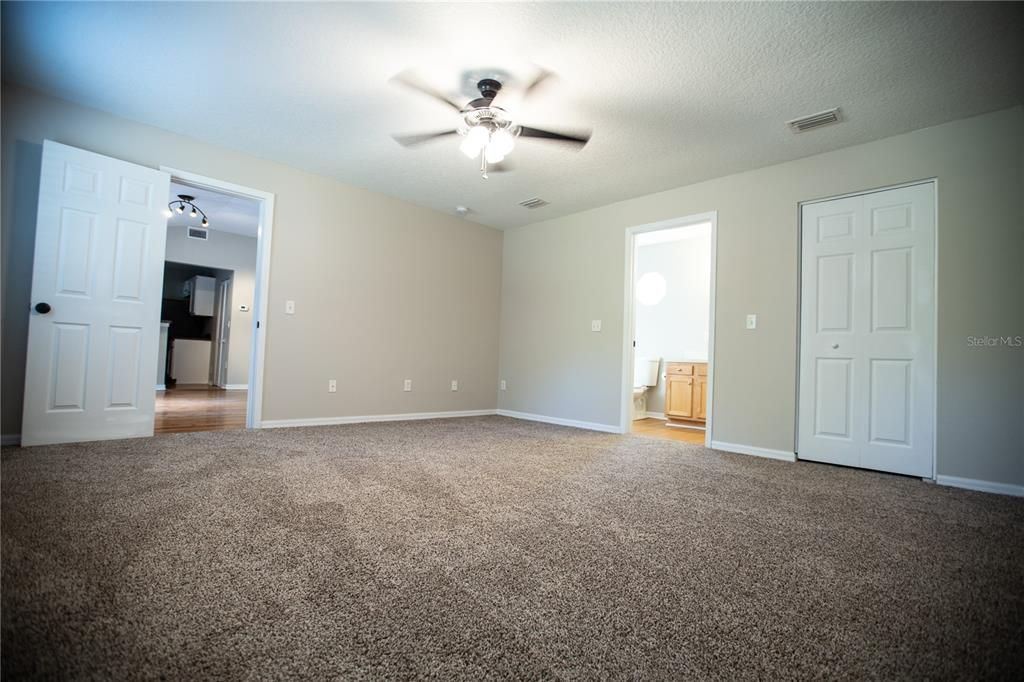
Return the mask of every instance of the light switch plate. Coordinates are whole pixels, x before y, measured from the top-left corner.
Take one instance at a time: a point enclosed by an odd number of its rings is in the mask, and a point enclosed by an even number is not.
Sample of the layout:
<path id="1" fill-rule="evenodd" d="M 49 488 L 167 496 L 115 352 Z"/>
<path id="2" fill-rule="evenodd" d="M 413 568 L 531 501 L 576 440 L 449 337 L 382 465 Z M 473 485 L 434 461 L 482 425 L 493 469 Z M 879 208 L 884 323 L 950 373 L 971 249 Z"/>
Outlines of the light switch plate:
<path id="1" fill-rule="evenodd" d="M 591 325 L 591 332 L 600 332 L 602 327 L 602 320 L 592 320 Z"/>
<path id="2" fill-rule="evenodd" d="M 452 380 L 451 383 L 451 391 L 458 391 L 458 381 L 456 380 Z"/>
<path id="3" fill-rule="evenodd" d="M 287 300 L 285 307 L 285 314 L 295 314 L 295 301 L 291 300 Z"/>
<path id="4" fill-rule="evenodd" d="M 249 306 L 245 304 L 240 304 L 239 308 L 240 312 L 248 312 L 249 310 Z"/>
<path id="5" fill-rule="evenodd" d="M 337 381 L 334 379 L 330 379 L 328 382 L 328 393 L 337 393 Z"/>
<path id="6" fill-rule="evenodd" d="M 403 391 L 408 392 L 412 391 L 412 380 L 410 379 L 404 379 Z"/>
<path id="7" fill-rule="evenodd" d="M 507 390 L 507 381 L 503 379 L 500 382 L 500 390 L 504 391 Z"/>
<path id="8" fill-rule="evenodd" d="M 746 329 L 756 329 L 757 325 L 757 314 L 748 314 L 746 317 Z"/>

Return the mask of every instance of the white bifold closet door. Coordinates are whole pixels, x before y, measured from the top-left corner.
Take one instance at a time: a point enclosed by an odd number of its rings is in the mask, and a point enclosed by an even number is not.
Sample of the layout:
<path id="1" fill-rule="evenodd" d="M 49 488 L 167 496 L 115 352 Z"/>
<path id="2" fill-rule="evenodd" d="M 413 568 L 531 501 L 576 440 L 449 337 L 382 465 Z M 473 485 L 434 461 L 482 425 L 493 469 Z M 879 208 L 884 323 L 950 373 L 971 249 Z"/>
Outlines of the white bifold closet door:
<path id="1" fill-rule="evenodd" d="M 153 377 L 156 372 L 166 226 L 165 210 L 169 192 L 169 174 L 45 140 L 43 147 L 35 244 L 22 435 L 22 445 L 146 436 L 153 434 L 155 394 Z"/>
<path id="2" fill-rule="evenodd" d="M 935 186 L 932 182 L 802 205 L 801 314 L 798 456 L 803 459 L 924 477 L 933 476 L 934 401 L 935 397 Z"/>

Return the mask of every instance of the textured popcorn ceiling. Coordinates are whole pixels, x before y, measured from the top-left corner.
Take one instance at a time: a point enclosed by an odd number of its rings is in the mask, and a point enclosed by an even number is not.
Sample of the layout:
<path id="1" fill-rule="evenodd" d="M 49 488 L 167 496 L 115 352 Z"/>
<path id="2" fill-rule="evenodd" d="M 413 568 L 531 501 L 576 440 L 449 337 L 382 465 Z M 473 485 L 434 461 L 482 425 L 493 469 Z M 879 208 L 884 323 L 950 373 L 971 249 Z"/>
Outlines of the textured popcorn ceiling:
<path id="1" fill-rule="evenodd" d="M 3 79 L 132 119 L 329 176 L 448 213 L 461 204 L 473 209 L 468 218 L 502 229 L 718 176 L 809 155 L 1016 104 L 1024 101 L 1024 23 L 1021 4 L 820 3 L 754 4 L 290 4 L 95 4 L 3 3 Z M 452 112 L 425 97 L 388 84 L 389 78 L 412 65 L 439 87 L 458 96 L 465 72 L 495 69 L 526 79 L 534 63 L 559 73 L 562 81 L 513 113 L 535 126 L 588 126 L 594 129 L 593 141 L 579 154 L 523 140 L 509 158 L 518 169 L 485 181 L 452 139 L 414 150 L 401 149 L 388 134 L 453 128 Z M 835 106 L 842 106 L 845 123 L 799 135 L 792 135 L 784 121 Z M 552 204 L 530 212 L 517 203 L 538 195 Z"/>

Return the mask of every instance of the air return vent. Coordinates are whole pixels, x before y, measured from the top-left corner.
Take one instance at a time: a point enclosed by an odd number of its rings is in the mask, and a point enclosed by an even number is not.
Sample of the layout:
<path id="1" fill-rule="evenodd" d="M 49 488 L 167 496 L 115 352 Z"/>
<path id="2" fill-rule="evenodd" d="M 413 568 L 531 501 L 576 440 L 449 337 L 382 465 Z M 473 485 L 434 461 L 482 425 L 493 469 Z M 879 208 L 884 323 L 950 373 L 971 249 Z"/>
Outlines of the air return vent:
<path id="1" fill-rule="evenodd" d="M 188 238 L 202 240 L 208 240 L 208 230 L 196 227 L 188 227 L 187 236 Z"/>
<path id="2" fill-rule="evenodd" d="M 529 209 L 535 209 L 549 204 L 549 202 L 538 197 L 534 197 L 520 202 L 518 204 Z"/>
<path id="3" fill-rule="evenodd" d="M 798 133 L 836 123 L 840 121 L 839 108 L 836 108 L 791 120 L 786 123 L 794 133 Z"/>

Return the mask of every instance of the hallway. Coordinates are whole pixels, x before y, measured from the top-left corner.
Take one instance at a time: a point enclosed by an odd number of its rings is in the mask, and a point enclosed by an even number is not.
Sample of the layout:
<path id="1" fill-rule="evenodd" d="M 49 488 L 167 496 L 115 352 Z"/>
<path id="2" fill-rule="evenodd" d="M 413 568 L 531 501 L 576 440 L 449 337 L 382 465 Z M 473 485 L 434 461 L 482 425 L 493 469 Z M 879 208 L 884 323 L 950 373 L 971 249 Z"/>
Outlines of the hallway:
<path id="1" fill-rule="evenodd" d="M 170 433 L 237 430 L 245 428 L 248 391 L 244 390 L 227 390 L 200 384 L 183 384 L 171 389 L 157 392 L 156 403 L 155 434 Z"/>

